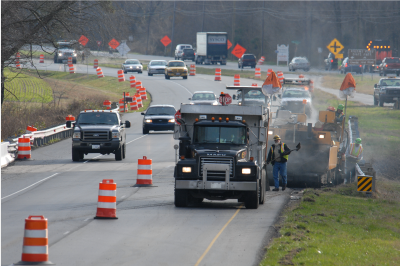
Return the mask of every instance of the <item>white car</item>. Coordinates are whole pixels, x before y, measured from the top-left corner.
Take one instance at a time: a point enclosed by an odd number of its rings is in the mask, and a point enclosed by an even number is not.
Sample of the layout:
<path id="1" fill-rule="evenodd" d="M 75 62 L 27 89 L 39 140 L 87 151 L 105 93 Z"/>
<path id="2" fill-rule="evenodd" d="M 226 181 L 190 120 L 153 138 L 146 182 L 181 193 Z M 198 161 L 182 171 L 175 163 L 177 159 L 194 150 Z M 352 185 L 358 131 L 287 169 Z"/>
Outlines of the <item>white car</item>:
<path id="1" fill-rule="evenodd" d="M 183 49 L 189 48 L 193 48 L 192 45 L 188 44 L 179 44 L 176 46 L 175 53 L 175 60 L 180 60 L 178 59 L 182 58 Z"/>
<path id="2" fill-rule="evenodd" d="M 282 93 L 280 110 L 288 110 L 292 112 L 293 113 L 305 113 L 309 117 L 311 116 L 312 110 L 312 98 L 310 92 L 302 88 L 288 88 Z"/>
<path id="3" fill-rule="evenodd" d="M 219 105 L 219 103 L 215 94 L 211 91 L 196 91 L 191 98 L 189 98 L 191 106 L 192 105 Z"/>
<path id="4" fill-rule="evenodd" d="M 147 68 L 148 72 L 148 76 L 152 76 L 154 74 L 163 74 L 165 73 L 165 69 L 167 64 L 167 61 L 163 60 L 151 60 L 148 65 Z"/>
<path id="5" fill-rule="evenodd" d="M 127 59 L 122 65 L 122 69 L 126 75 L 127 72 L 135 72 L 142 73 L 143 69 L 142 63 L 140 63 L 140 61 L 136 59 Z"/>

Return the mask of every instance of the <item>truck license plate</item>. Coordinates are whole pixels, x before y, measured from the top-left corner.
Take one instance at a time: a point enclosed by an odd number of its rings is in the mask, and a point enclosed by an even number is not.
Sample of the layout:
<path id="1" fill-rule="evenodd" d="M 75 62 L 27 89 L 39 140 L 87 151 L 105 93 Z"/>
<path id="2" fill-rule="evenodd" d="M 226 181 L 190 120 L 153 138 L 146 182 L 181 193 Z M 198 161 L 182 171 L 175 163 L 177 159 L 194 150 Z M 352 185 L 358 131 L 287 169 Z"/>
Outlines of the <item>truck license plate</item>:
<path id="1" fill-rule="evenodd" d="M 92 145 L 92 149 L 100 149 L 100 145 Z"/>
<path id="2" fill-rule="evenodd" d="M 180 75 L 180 73 L 176 73 L 176 75 Z"/>
<path id="3" fill-rule="evenodd" d="M 222 188 L 222 184 L 220 183 L 211 183 L 211 188 L 214 189 L 221 189 Z"/>

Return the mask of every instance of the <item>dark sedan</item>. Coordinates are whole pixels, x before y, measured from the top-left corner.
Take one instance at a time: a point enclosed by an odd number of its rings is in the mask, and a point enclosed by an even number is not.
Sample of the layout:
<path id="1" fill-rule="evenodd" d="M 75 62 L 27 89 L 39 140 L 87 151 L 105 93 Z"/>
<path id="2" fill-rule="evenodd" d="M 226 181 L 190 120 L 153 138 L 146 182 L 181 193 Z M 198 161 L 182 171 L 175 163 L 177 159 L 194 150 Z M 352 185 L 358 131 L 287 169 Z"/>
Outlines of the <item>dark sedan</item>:
<path id="1" fill-rule="evenodd" d="M 143 124 L 143 134 L 148 134 L 150 130 L 157 131 L 174 131 L 175 120 L 174 117 L 176 110 L 173 105 L 153 105 L 148 108 L 146 112 L 140 113 L 144 115 Z"/>
<path id="2" fill-rule="evenodd" d="M 362 65 L 352 64 L 349 63 L 349 59 L 347 56 L 343 61 L 341 66 L 340 68 L 340 72 L 343 74 L 345 74 L 349 72 L 355 72 L 361 74 L 363 70 L 363 66 Z"/>

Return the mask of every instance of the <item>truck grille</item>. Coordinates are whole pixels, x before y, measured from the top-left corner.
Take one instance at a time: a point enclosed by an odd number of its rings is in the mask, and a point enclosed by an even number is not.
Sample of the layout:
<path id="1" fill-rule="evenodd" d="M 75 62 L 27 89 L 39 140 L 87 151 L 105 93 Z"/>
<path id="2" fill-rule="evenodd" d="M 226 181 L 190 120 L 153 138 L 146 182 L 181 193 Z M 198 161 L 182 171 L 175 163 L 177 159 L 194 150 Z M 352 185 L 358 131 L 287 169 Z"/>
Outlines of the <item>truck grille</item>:
<path id="1" fill-rule="evenodd" d="M 90 141 L 100 141 L 109 140 L 109 132 L 107 131 L 84 131 L 83 134 L 83 140 Z"/>
<path id="2" fill-rule="evenodd" d="M 203 175 L 203 168 L 204 164 L 229 164 L 230 177 L 233 177 L 233 158 L 231 157 L 200 157 L 200 164 L 199 169 L 200 173 L 199 174 L 201 178 Z M 225 172 L 221 171 L 208 171 L 207 177 L 211 177 L 216 178 L 221 178 L 221 180 L 225 180 Z"/>
<path id="3" fill-rule="evenodd" d="M 155 124 L 163 124 L 168 123 L 168 119 L 152 119 L 152 123 Z"/>
<path id="4" fill-rule="evenodd" d="M 396 89 L 398 90 L 388 90 L 386 91 L 388 95 L 395 95 L 400 96 L 400 89 Z"/>

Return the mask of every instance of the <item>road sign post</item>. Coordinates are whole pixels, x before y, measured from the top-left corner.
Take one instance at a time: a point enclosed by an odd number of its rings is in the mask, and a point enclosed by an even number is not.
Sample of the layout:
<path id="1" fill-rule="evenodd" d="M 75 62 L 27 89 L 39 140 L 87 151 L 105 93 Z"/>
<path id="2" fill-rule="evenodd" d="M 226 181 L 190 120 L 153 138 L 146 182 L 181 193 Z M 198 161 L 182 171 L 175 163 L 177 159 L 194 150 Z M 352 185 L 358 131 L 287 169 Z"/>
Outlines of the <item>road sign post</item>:
<path id="1" fill-rule="evenodd" d="M 224 94 L 222 93 L 219 98 L 218 100 L 221 105 L 228 105 L 232 103 L 232 97 L 228 94 Z"/>

